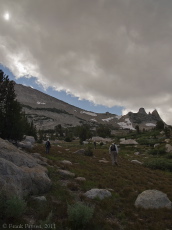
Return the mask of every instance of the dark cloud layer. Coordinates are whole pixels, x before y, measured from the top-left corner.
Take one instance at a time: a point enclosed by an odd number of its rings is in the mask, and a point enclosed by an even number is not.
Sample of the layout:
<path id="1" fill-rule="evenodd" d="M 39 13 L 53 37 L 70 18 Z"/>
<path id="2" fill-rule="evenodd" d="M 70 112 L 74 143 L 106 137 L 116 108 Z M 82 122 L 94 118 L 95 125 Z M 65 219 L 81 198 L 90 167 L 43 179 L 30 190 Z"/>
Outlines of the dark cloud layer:
<path id="1" fill-rule="evenodd" d="M 166 0 L 76 0 L 4 0 L 0 0 L 0 7 L 1 11 L 0 24 L 1 31 L 0 40 L 0 62 L 10 68 L 17 77 L 29 74 L 36 77 L 45 86 L 53 85 L 58 90 L 64 90 L 82 99 L 86 99 L 98 104 L 110 106 L 118 105 L 126 107 L 125 112 L 131 110 L 138 110 L 139 107 L 145 107 L 148 112 L 156 108 L 167 123 L 172 123 L 171 113 L 172 111 L 172 95 L 171 91 L 172 81 L 171 75 L 172 71 L 171 63 L 172 49 L 172 0 Z M 5 12 L 9 12 L 10 20 L 5 20 L 4 16 Z"/>

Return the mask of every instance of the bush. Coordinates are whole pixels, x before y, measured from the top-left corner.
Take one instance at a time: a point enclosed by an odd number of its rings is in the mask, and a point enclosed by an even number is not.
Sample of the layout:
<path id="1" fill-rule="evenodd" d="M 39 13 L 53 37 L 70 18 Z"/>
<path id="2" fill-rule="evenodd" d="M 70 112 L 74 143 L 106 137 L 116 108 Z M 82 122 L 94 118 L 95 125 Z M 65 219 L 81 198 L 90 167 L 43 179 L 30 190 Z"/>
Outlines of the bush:
<path id="1" fill-rule="evenodd" d="M 5 194 L 1 192 L 0 195 L 0 217 L 2 220 L 5 216 L 6 202 L 6 198 Z"/>
<path id="2" fill-rule="evenodd" d="M 69 138 L 71 137 L 66 137 L 64 140 L 64 141 L 69 142 L 73 141 Z"/>
<path id="3" fill-rule="evenodd" d="M 141 145 L 148 145 L 152 146 L 156 144 L 157 143 L 157 139 L 150 139 L 144 138 L 140 138 L 136 140 L 138 141 L 137 142 Z"/>
<path id="4" fill-rule="evenodd" d="M 67 209 L 69 220 L 70 221 L 72 225 L 72 229 L 79 230 L 84 229 L 87 225 L 91 219 L 93 215 L 94 211 L 94 207 L 92 207 L 80 202 L 79 202 L 72 205 L 68 205 L 68 211 Z"/>
<path id="5" fill-rule="evenodd" d="M 166 155 L 167 160 L 168 159 L 172 159 L 172 153 L 170 153 Z"/>
<path id="6" fill-rule="evenodd" d="M 0 218 L 3 219 L 4 217 L 11 218 L 11 217 L 16 218 L 20 217 L 24 212 L 26 207 L 26 205 L 25 201 L 15 196 L 9 199 L 7 199 L 6 195 L 3 193 L 1 193 L 0 196 Z"/>
<path id="7" fill-rule="evenodd" d="M 52 219 L 53 215 L 52 210 L 48 215 L 45 220 L 42 221 L 41 219 L 40 224 L 43 228 L 44 229 L 49 229 L 49 230 L 53 228 L 54 228 L 54 224 L 49 224 L 52 223 Z"/>
<path id="8" fill-rule="evenodd" d="M 91 147 L 89 147 L 85 150 L 84 155 L 87 156 L 93 156 L 93 151 Z"/>
<path id="9" fill-rule="evenodd" d="M 153 169 L 158 169 L 166 171 L 171 171 L 172 173 L 172 161 L 165 159 L 157 159 L 149 161 L 148 161 L 144 163 L 145 166 L 150 168 Z"/>
<path id="10" fill-rule="evenodd" d="M 164 147 L 159 148 L 153 149 L 148 151 L 148 154 L 153 155 L 163 155 L 167 152 L 166 151 Z"/>
<path id="11" fill-rule="evenodd" d="M 7 200 L 6 205 L 6 216 L 8 217 L 12 217 L 16 218 L 21 216 L 24 212 L 26 208 L 26 202 L 23 200 L 19 198 L 14 196 L 15 197 L 10 198 L 12 199 Z"/>

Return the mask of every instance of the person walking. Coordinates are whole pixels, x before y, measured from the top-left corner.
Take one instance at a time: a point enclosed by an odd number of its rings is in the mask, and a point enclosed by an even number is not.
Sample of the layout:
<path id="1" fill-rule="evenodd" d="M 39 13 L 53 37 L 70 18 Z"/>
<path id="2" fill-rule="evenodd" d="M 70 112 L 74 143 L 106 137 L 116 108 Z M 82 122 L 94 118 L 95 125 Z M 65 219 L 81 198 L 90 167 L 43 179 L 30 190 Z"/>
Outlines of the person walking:
<path id="1" fill-rule="evenodd" d="M 94 140 L 94 149 L 96 149 L 96 142 Z"/>
<path id="2" fill-rule="evenodd" d="M 51 146 L 49 139 L 48 138 L 45 145 L 46 149 L 46 154 L 50 154 L 49 153 Z"/>
<path id="3" fill-rule="evenodd" d="M 118 156 L 118 148 L 116 144 L 115 143 L 111 143 L 113 144 L 109 147 L 109 153 L 111 156 L 112 161 L 112 165 L 114 165 L 114 164 L 118 166 L 117 158 Z"/>

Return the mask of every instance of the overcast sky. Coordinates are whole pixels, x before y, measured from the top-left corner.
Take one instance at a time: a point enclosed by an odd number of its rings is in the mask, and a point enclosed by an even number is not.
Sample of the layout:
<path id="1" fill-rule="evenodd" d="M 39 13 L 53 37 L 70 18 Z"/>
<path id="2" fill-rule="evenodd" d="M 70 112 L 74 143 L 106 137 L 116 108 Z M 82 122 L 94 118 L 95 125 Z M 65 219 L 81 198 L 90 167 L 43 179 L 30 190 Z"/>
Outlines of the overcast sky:
<path id="1" fill-rule="evenodd" d="M 116 106 L 124 107 L 123 113 L 130 111 L 136 112 L 140 107 L 144 107 L 147 112 L 157 109 L 163 120 L 168 124 L 172 124 L 172 29 L 172 0 L 0 0 L 0 63 L 8 67 L 17 78 L 19 78 L 26 75 L 36 77 L 38 82 L 42 84 L 46 87 L 50 86 L 57 90 L 62 90 L 81 99 L 85 99 L 97 104 L 111 107 Z"/>

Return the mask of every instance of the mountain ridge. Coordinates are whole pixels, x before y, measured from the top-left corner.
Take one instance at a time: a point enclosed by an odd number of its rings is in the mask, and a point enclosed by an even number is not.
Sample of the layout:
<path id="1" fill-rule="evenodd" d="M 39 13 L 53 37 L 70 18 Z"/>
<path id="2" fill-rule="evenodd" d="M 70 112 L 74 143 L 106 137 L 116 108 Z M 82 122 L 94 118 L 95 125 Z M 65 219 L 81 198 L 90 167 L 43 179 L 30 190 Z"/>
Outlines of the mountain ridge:
<path id="1" fill-rule="evenodd" d="M 89 124 L 93 126 L 97 126 L 99 124 L 109 125 L 113 129 L 129 129 L 134 130 L 137 124 L 142 129 L 150 129 L 154 127 L 158 121 L 162 121 L 156 109 L 151 113 L 147 114 L 144 108 L 139 109 L 138 113 L 129 112 L 128 114 L 119 116 L 108 112 L 104 113 L 97 113 L 85 110 L 75 106 L 69 104 L 63 101 L 51 96 L 44 93 L 36 89 L 20 84 L 15 84 L 15 90 L 17 97 L 17 99 L 21 104 L 29 120 L 34 122 L 37 128 L 45 130 L 50 129 L 54 129 L 59 123 L 64 127 L 75 126 L 85 124 Z"/>

